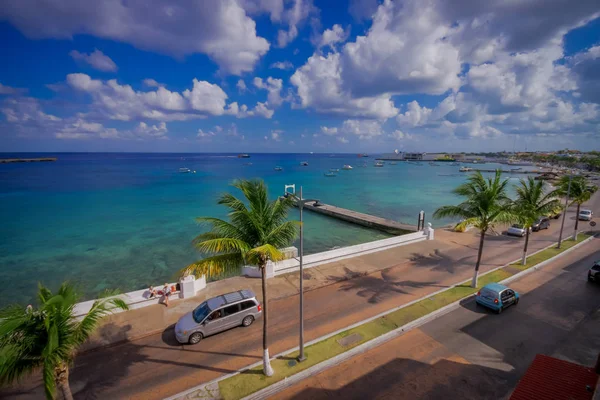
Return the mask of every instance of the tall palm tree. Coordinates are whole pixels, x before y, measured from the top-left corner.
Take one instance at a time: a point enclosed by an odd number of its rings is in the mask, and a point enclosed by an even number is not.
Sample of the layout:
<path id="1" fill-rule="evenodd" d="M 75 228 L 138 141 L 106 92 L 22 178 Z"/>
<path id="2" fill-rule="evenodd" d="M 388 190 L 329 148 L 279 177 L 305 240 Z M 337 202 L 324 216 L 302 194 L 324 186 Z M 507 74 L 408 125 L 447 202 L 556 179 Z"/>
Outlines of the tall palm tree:
<path id="1" fill-rule="evenodd" d="M 560 204 L 554 192 L 547 190 L 547 186 L 544 181 L 540 180 L 536 181 L 533 177 L 528 177 L 527 181 L 521 178 L 519 184 L 515 188 L 517 195 L 514 205 L 514 212 L 526 230 L 526 235 L 522 259 L 522 265 L 526 264 L 528 245 L 530 233 L 530 229 L 537 219 L 554 211 Z"/>
<path id="2" fill-rule="evenodd" d="M 292 198 L 280 198 L 269 202 L 266 184 L 260 180 L 237 180 L 231 185 L 240 190 L 245 199 L 241 200 L 229 193 L 221 195 L 217 203 L 229 207 L 229 222 L 218 218 L 204 217 L 197 218 L 198 222 L 208 224 L 211 228 L 209 232 L 201 234 L 194 239 L 195 248 L 209 257 L 188 266 L 180 272 L 184 275 L 193 274 L 197 276 L 216 276 L 232 270 L 237 270 L 245 264 L 256 265 L 260 269 L 262 277 L 263 317 L 263 369 L 266 376 L 273 375 L 268 349 L 268 303 L 266 281 L 266 268 L 269 261 L 281 261 L 285 256 L 279 249 L 289 246 L 297 235 L 298 221 L 287 221 L 288 210 L 292 205 Z"/>
<path id="3" fill-rule="evenodd" d="M 105 298 L 95 301 L 87 315 L 79 321 L 73 314 L 74 307 L 80 298 L 74 287 L 68 283 L 63 283 L 55 295 L 40 283 L 38 287 L 39 308 L 35 309 L 30 305 L 25 308 L 18 306 L 11 306 L 0 311 L 0 384 L 10 384 L 41 368 L 46 398 L 54 400 L 57 386 L 66 400 L 73 400 L 69 384 L 69 368 L 72 364 L 79 346 L 83 344 L 95 330 L 102 318 L 116 309 L 129 309 L 124 301 L 117 298 Z"/>
<path id="4" fill-rule="evenodd" d="M 516 219 L 511 209 L 511 202 L 506 193 L 506 188 L 508 184 L 508 179 L 501 180 L 501 171 L 497 170 L 493 178 L 484 178 L 481 173 L 477 172 L 469 177 L 466 183 L 462 184 L 452 192 L 466 199 L 458 205 L 450 205 L 439 208 L 433 214 L 434 218 L 458 217 L 463 219 L 457 226 L 458 231 L 471 225 L 480 230 L 480 240 L 476 264 L 471 286 L 476 289 L 486 231 L 494 229 L 496 223 L 509 223 Z"/>
<path id="5" fill-rule="evenodd" d="M 587 180 L 584 176 L 579 175 L 577 176 L 562 176 L 555 194 L 562 196 L 568 196 L 570 201 L 569 205 L 577 204 L 577 209 L 573 236 L 573 240 L 577 240 L 579 213 L 582 204 L 590 200 L 593 193 L 597 188 L 594 186 L 590 186 Z M 570 184 L 570 190 L 569 187 L 569 180 Z"/>

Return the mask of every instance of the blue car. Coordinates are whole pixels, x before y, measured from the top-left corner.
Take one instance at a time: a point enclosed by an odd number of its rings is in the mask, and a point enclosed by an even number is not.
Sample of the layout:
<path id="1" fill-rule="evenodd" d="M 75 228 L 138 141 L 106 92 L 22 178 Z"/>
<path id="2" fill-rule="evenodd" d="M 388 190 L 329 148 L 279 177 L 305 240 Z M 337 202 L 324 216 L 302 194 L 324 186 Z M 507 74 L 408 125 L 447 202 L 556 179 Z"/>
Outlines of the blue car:
<path id="1" fill-rule="evenodd" d="M 518 304 L 520 295 L 517 292 L 503 285 L 496 283 L 491 283 L 484 286 L 476 295 L 476 303 L 491 309 L 499 313 L 509 306 L 514 304 Z"/>

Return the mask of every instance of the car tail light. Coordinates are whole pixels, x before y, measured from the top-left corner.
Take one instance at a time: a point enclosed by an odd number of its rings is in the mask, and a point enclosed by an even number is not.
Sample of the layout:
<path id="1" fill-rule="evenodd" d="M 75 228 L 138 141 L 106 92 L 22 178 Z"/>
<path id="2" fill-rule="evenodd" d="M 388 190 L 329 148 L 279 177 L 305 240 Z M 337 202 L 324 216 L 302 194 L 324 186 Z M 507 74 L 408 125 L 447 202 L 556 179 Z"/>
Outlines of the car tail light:
<path id="1" fill-rule="evenodd" d="M 479 290 L 477 293 L 477 296 L 480 296 L 481 292 Z"/>
<path id="2" fill-rule="evenodd" d="M 257 307 L 259 312 L 262 311 L 262 307 L 261 304 L 258 304 Z"/>
<path id="3" fill-rule="evenodd" d="M 498 304 L 498 299 L 494 299 L 494 303 L 497 304 Z"/>

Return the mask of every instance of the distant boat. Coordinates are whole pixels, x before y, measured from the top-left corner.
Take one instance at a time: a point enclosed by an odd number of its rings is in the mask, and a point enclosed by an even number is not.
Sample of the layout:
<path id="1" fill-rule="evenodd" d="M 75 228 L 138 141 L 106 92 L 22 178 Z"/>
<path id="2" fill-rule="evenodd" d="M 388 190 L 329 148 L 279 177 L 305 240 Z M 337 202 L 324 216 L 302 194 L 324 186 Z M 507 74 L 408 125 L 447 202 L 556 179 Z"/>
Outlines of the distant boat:
<path id="1" fill-rule="evenodd" d="M 249 166 L 254 165 L 250 162 L 248 162 L 243 165 Z"/>
<path id="2" fill-rule="evenodd" d="M 511 171 L 517 171 L 522 170 L 522 168 L 511 168 Z"/>
<path id="3" fill-rule="evenodd" d="M 277 166 L 273 169 L 276 171 L 283 171 L 283 168 L 279 166 Z"/>
<path id="4" fill-rule="evenodd" d="M 250 155 L 248 154 L 238 154 L 238 156 L 236 157 L 241 158 L 250 158 Z"/>
<path id="5" fill-rule="evenodd" d="M 324 173 L 324 176 L 327 177 L 336 177 L 336 174 L 335 173 L 330 171 L 331 172 L 328 172 Z"/>
<path id="6" fill-rule="evenodd" d="M 347 164 L 343 166 L 342 169 L 346 170 L 350 170 L 354 168 L 350 165 Z"/>
<path id="7" fill-rule="evenodd" d="M 360 153 L 362 154 L 358 154 L 359 159 L 360 158 L 365 157 L 369 157 L 368 154 L 364 153 Z"/>
<path id="8" fill-rule="evenodd" d="M 328 171 L 335 172 L 339 172 L 340 169 L 338 168 L 330 168 L 330 170 Z"/>
<path id="9" fill-rule="evenodd" d="M 311 155 L 315 153 L 311 151 L 310 153 Z"/>
<path id="10" fill-rule="evenodd" d="M 473 170 L 473 169 L 469 167 L 464 167 L 464 166 L 460 168 L 459 171 L 460 172 L 469 172 Z"/>
<path id="11" fill-rule="evenodd" d="M 378 161 L 373 165 L 376 167 L 383 167 L 384 165 L 384 163 L 380 161 Z"/>
<path id="12" fill-rule="evenodd" d="M 302 161 L 304 162 L 300 162 L 300 166 L 307 166 L 309 165 L 307 161 Z"/>
<path id="13" fill-rule="evenodd" d="M 192 171 L 188 168 L 179 168 L 179 173 L 189 173 Z"/>

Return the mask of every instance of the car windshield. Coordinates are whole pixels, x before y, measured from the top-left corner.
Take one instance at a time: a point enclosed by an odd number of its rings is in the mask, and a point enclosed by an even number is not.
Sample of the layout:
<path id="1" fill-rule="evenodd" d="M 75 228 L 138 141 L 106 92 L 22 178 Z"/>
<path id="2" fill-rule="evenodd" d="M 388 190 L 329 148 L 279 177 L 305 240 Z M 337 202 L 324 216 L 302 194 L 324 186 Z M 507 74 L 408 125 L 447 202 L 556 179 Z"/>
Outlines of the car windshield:
<path id="1" fill-rule="evenodd" d="M 210 312 L 210 310 L 206 302 L 204 302 L 196 308 L 192 313 L 194 321 L 197 323 L 201 323 L 207 316 Z"/>
<path id="2" fill-rule="evenodd" d="M 590 215 L 591 213 L 592 212 L 588 210 L 584 210 L 579 213 L 585 215 Z"/>
<path id="3" fill-rule="evenodd" d="M 523 226 L 518 224 L 514 224 L 513 226 L 512 224 L 512 228 L 521 229 L 523 229 Z"/>
<path id="4" fill-rule="evenodd" d="M 600 264 L 597 264 L 593 266 L 592 267 L 591 269 L 595 271 L 600 271 Z"/>

